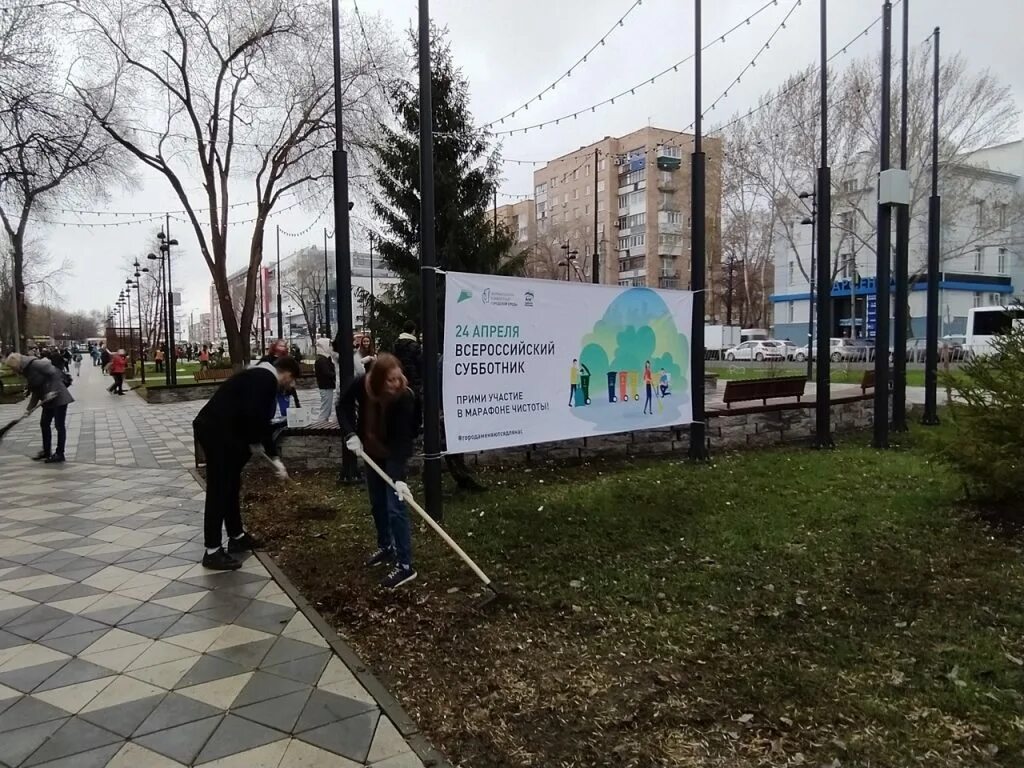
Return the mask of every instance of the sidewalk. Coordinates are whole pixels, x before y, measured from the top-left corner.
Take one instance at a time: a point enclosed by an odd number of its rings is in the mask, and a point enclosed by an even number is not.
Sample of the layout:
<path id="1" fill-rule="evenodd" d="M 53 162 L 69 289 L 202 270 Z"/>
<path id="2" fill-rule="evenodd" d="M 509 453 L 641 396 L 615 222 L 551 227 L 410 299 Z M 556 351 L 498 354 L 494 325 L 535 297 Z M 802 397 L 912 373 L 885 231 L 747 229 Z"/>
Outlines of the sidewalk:
<path id="1" fill-rule="evenodd" d="M 348 768 L 371 765 L 381 768 L 422 768 L 423 763 L 349 668 L 254 557 L 234 573 L 209 572 L 201 568 L 203 492 L 191 474 L 190 422 L 199 404 L 147 406 L 134 395 L 109 396 L 99 370 L 85 366 L 71 390 L 78 400 L 71 408 L 67 465 L 34 464 L 25 456 L 38 448 L 38 420 L 30 416 L 0 447 L 0 722 L 0 766 L 155 768 L 200 765 L 222 768 Z M 0 421 L 15 416 L 24 406 L 1 406 Z"/>

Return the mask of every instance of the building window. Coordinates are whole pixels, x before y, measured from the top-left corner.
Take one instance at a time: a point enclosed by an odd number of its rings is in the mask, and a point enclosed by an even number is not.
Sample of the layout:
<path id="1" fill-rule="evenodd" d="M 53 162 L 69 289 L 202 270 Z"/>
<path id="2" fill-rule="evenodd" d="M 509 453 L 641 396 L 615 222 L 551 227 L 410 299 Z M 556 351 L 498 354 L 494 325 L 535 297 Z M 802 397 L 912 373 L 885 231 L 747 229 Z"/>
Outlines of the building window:
<path id="1" fill-rule="evenodd" d="M 1008 224 L 1007 210 L 1007 206 L 1005 203 L 998 206 L 997 205 L 998 225 L 1000 229 L 1006 228 Z"/>
<path id="2" fill-rule="evenodd" d="M 600 212 L 605 210 L 605 201 L 602 197 L 598 202 L 598 211 Z"/>
<path id="3" fill-rule="evenodd" d="M 602 180 L 598 182 L 597 189 L 598 193 L 603 193 L 605 190 L 605 182 L 606 181 Z"/>
<path id="4" fill-rule="evenodd" d="M 788 304 L 788 322 L 793 324 L 795 315 L 795 303 L 791 301 Z"/>
<path id="5" fill-rule="evenodd" d="M 663 171 L 659 171 L 659 181 L 663 183 L 672 183 L 673 175 L 671 171 Z"/>
<path id="6" fill-rule="evenodd" d="M 679 211 L 673 211 L 662 211 L 665 215 L 664 219 L 665 223 L 672 224 L 683 224 L 685 218 L 683 213 Z"/>
<path id="7" fill-rule="evenodd" d="M 979 292 L 975 292 L 973 295 L 973 305 L 975 308 L 983 306 L 983 295 Z"/>
<path id="8" fill-rule="evenodd" d="M 579 219 L 581 216 L 581 212 L 579 208 L 578 207 L 573 209 L 574 213 L 574 219 Z"/>
<path id="9" fill-rule="evenodd" d="M 841 184 L 841 191 L 847 194 L 855 192 L 857 188 L 857 181 L 854 179 L 844 179 Z"/>
<path id="10" fill-rule="evenodd" d="M 998 262 L 997 269 L 998 273 L 1003 274 L 1007 272 L 1007 248 L 998 248 Z"/>
<path id="11" fill-rule="evenodd" d="M 624 251 L 628 250 L 630 243 L 630 236 L 620 236 L 618 239 L 618 251 Z"/>
<path id="12" fill-rule="evenodd" d="M 558 184 L 557 179 L 557 177 L 552 177 L 549 182 L 549 187 L 552 189 L 556 188 Z"/>
<path id="13" fill-rule="evenodd" d="M 579 197 L 579 189 L 577 188 L 573 190 L 573 199 L 578 201 Z"/>
<path id="14" fill-rule="evenodd" d="M 577 168 L 573 170 L 573 179 L 574 181 L 578 179 L 578 168 Z"/>
<path id="15" fill-rule="evenodd" d="M 840 213 L 838 219 L 839 223 L 839 227 L 847 232 L 853 233 L 855 230 L 855 224 L 854 213 L 851 211 L 845 211 Z"/>
<path id="16" fill-rule="evenodd" d="M 982 272 L 983 270 L 984 260 L 983 251 L 980 247 L 975 250 L 974 271 L 977 272 Z"/>
<path id="17" fill-rule="evenodd" d="M 646 238 L 645 234 L 641 233 L 630 236 L 630 247 L 637 247 L 644 246 Z"/>
<path id="18" fill-rule="evenodd" d="M 599 172 L 601 172 L 605 171 L 606 165 L 606 160 L 602 158 L 599 162 L 598 167 Z"/>
<path id="19" fill-rule="evenodd" d="M 795 263 L 792 261 L 788 261 L 788 285 L 793 285 L 795 277 Z"/>
<path id="20" fill-rule="evenodd" d="M 584 205 L 584 215 L 589 215 L 590 213 L 589 204 Z"/>
<path id="21" fill-rule="evenodd" d="M 543 183 L 535 186 L 535 197 L 540 198 L 546 196 L 547 185 Z"/>
<path id="22" fill-rule="evenodd" d="M 646 169 L 642 169 L 626 173 L 624 177 L 620 177 L 620 186 L 626 186 L 642 182 L 646 180 Z"/>
<path id="23" fill-rule="evenodd" d="M 585 167 L 585 175 L 588 176 L 591 174 L 591 166 L 592 165 L 588 164 Z"/>
<path id="24" fill-rule="evenodd" d="M 682 148 L 679 146 L 660 146 L 658 154 L 664 157 L 668 157 L 681 159 L 682 155 Z"/>
<path id="25" fill-rule="evenodd" d="M 985 211 L 984 208 L 984 201 L 978 200 L 976 203 L 976 225 L 981 228 L 984 224 Z"/>

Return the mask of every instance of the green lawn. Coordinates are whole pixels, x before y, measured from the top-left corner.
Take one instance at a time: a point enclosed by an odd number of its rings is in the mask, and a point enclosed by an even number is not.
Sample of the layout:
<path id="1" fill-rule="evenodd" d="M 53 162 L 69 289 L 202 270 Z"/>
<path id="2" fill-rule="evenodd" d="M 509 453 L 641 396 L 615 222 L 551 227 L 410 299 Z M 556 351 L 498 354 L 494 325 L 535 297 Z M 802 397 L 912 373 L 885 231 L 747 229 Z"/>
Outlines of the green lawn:
<path id="1" fill-rule="evenodd" d="M 722 380 L 735 380 L 806 375 L 806 365 L 780 364 L 776 365 L 741 362 L 728 363 L 708 362 L 705 369 L 710 373 L 718 373 Z M 860 384 L 864 371 L 870 368 L 863 364 L 857 365 L 833 364 L 831 371 L 831 381 L 835 384 Z M 906 374 L 908 386 L 919 387 L 925 386 L 924 369 L 909 369 Z"/>
<path id="2" fill-rule="evenodd" d="M 1024 561 L 1019 540 L 998 535 L 962 512 L 958 479 L 920 446 L 920 429 L 885 454 L 866 448 L 866 435 L 845 437 L 835 452 L 789 449 L 719 456 L 707 467 L 668 459 L 487 472 L 487 493 L 449 498 L 445 526 L 513 597 L 507 605 L 472 611 L 466 594 L 477 591 L 471 573 L 420 524 L 414 542 L 421 575 L 415 586 L 394 596 L 380 594 L 360 561 L 374 545 L 363 493 L 335 489 L 330 475 L 306 477 L 283 492 L 263 482 L 250 495 L 249 519 L 306 596 L 342 631 L 404 704 L 428 736 L 454 763 L 478 768 L 598 766 L 910 766 L 1020 766 L 1024 761 Z M 339 512 L 334 522 L 296 520 L 294 514 L 326 504 Z"/>

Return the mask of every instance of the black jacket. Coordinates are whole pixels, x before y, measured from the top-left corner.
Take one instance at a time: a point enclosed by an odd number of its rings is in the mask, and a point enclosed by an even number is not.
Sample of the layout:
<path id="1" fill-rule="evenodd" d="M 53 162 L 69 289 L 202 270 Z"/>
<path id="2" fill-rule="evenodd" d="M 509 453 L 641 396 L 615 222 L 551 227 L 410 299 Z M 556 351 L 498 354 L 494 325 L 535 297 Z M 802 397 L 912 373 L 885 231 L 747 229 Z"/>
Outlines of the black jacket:
<path id="1" fill-rule="evenodd" d="M 262 443 L 270 455 L 276 455 L 276 449 L 273 443 L 271 421 L 275 411 L 279 386 L 276 374 L 266 367 L 256 366 L 237 373 L 222 383 L 194 420 L 194 426 L 200 436 L 232 448 Z"/>
<path id="2" fill-rule="evenodd" d="M 415 423 L 415 398 L 412 392 L 408 389 L 397 399 L 388 405 L 383 417 L 386 433 L 382 442 L 387 452 L 387 456 L 374 456 L 367 437 L 367 426 L 365 417 L 367 396 L 365 381 L 365 376 L 361 375 L 353 379 L 343 391 L 338 410 L 339 421 L 343 434 L 346 438 L 354 433 L 360 437 L 369 456 L 376 460 L 388 459 L 405 464 L 413 454 L 413 445 L 417 427 Z M 355 425 L 350 418 L 351 413 L 356 413 Z"/>
<path id="3" fill-rule="evenodd" d="M 327 390 L 333 390 L 335 387 L 335 367 L 332 359 L 322 355 L 317 355 L 314 365 L 314 372 L 318 389 Z"/>
<path id="4" fill-rule="evenodd" d="M 418 391 L 422 382 L 422 351 L 419 342 L 410 334 L 402 333 L 394 344 L 394 353 L 401 364 L 406 378 L 413 389 Z"/>

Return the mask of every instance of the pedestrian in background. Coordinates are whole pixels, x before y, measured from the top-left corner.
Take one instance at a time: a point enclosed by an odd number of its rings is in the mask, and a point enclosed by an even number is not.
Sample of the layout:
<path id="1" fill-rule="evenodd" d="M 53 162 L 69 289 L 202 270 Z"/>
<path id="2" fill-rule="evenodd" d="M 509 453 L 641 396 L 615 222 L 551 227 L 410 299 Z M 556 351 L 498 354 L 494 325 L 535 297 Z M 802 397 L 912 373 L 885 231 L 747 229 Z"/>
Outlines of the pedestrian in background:
<path id="1" fill-rule="evenodd" d="M 81 353 L 76 351 L 73 357 L 76 378 L 80 376 L 82 361 L 82 357 Z"/>
<path id="2" fill-rule="evenodd" d="M 162 348 L 158 346 L 154 353 L 155 371 L 158 372 L 164 372 L 164 352 Z"/>
<path id="3" fill-rule="evenodd" d="M 374 361 L 376 356 L 373 341 L 369 335 L 363 335 L 359 340 L 354 353 L 354 375 L 367 372 Z"/>
<path id="4" fill-rule="evenodd" d="M 124 378 L 124 374 L 127 367 L 127 363 L 124 350 L 120 349 L 111 358 L 109 366 L 114 382 L 108 390 L 111 394 L 124 395 L 123 386 Z"/>
<path id="5" fill-rule="evenodd" d="M 206 370 L 209 368 L 210 358 L 210 354 L 207 345 L 204 344 L 199 354 L 200 370 Z"/>
<path id="6" fill-rule="evenodd" d="M 47 358 L 35 358 L 18 354 L 10 354 L 5 361 L 8 367 L 23 376 L 31 396 L 26 414 L 32 411 L 38 404 L 42 404 L 40 424 L 42 437 L 42 449 L 33 460 L 43 460 L 47 463 L 63 463 L 65 459 L 66 433 L 66 421 L 68 405 L 74 401 L 64 382 L 63 372 Z M 57 435 L 56 451 L 52 451 L 52 437 L 51 426 L 55 427 Z"/>
<path id="7" fill-rule="evenodd" d="M 319 337 L 316 341 L 316 358 L 314 364 L 314 372 L 318 389 L 320 394 L 320 410 L 314 421 L 323 422 L 330 421 L 332 417 L 333 404 L 335 389 L 336 368 L 333 359 L 330 339 Z"/>
<path id="8" fill-rule="evenodd" d="M 101 373 L 108 374 L 109 372 L 109 367 L 112 357 L 108 349 L 105 346 L 101 348 L 100 355 Z"/>

